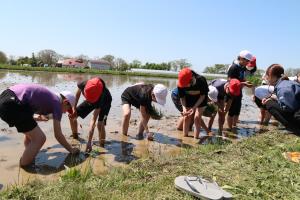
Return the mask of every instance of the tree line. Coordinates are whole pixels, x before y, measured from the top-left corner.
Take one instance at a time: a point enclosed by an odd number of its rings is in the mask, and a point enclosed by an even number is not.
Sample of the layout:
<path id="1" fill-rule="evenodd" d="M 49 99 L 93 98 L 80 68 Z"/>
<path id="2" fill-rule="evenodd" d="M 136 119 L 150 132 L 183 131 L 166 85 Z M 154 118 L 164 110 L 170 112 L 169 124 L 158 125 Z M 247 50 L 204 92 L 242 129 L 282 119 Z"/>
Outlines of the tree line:
<path id="1" fill-rule="evenodd" d="M 49 49 L 39 51 L 38 54 L 32 53 L 31 57 L 26 56 L 22 56 L 17 58 L 13 56 L 7 57 L 4 52 L 0 51 L 0 64 L 7 63 L 5 64 L 16 65 L 37 67 L 42 67 L 46 66 L 53 67 L 57 66 L 57 61 L 72 58 L 77 59 L 77 61 L 83 63 L 87 66 L 88 60 L 102 60 L 107 61 L 110 65 L 112 70 L 124 71 L 128 70 L 132 68 L 147 69 L 161 70 L 174 71 L 178 71 L 185 66 L 191 67 L 191 64 L 185 59 L 180 59 L 168 62 L 158 63 L 151 63 L 147 62 L 144 64 L 138 60 L 134 60 L 131 62 L 126 61 L 122 58 L 116 57 L 112 55 L 106 55 L 102 57 L 97 57 L 92 59 L 86 55 L 82 54 L 76 57 L 66 56 L 59 54 L 53 50 Z"/>

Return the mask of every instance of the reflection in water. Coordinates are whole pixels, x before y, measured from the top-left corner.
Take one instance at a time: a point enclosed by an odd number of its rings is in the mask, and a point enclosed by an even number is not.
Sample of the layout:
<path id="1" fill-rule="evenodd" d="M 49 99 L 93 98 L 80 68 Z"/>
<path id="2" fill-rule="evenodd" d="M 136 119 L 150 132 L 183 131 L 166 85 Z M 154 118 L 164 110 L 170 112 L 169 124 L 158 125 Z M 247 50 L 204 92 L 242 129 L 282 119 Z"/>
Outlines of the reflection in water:
<path id="1" fill-rule="evenodd" d="M 6 141 L 11 139 L 10 138 L 6 136 L 0 136 L 0 142 Z"/>
<path id="2" fill-rule="evenodd" d="M 136 158 L 139 158 L 132 154 L 133 152 L 133 148 L 136 146 L 132 143 L 123 141 L 111 140 L 108 145 L 106 145 L 105 149 L 107 150 L 107 154 L 111 154 L 115 155 L 115 161 L 124 163 L 128 164 L 132 161 L 138 159 Z"/>

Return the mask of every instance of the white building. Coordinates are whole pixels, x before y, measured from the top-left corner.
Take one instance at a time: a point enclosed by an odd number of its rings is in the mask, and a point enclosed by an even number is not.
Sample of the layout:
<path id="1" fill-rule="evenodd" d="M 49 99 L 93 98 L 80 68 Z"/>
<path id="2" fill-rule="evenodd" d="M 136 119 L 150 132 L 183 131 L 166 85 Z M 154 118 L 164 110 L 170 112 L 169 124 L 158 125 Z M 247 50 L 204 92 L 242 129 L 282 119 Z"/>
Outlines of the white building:
<path id="1" fill-rule="evenodd" d="M 106 70 L 110 70 L 111 68 L 111 66 L 109 62 L 104 60 L 92 60 L 88 61 L 88 64 L 87 64 L 89 68 L 93 69 Z"/>

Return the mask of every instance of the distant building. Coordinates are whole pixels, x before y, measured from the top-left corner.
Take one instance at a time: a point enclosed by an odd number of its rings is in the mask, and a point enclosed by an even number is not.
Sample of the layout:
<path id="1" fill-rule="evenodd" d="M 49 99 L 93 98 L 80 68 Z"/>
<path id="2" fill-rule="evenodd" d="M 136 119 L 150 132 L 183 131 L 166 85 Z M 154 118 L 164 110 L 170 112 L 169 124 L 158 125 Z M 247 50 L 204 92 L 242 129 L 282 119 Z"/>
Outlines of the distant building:
<path id="1" fill-rule="evenodd" d="M 64 67 L 80 68 L 84 68 L 86 66 L 84 62 L 80 59 L 64 59 L 66 60 L 61 60 L 56 63 L 56 66 L 61 67 L 59 66 Z"/>
<path id="2" fill-rule="evenodd" d="M 92 69 L 107 70 L 111 69 L 111 66 L 109 62 L 104 60 L 90 60 L 89 62 L 88 60 L 87 66 Z"/>

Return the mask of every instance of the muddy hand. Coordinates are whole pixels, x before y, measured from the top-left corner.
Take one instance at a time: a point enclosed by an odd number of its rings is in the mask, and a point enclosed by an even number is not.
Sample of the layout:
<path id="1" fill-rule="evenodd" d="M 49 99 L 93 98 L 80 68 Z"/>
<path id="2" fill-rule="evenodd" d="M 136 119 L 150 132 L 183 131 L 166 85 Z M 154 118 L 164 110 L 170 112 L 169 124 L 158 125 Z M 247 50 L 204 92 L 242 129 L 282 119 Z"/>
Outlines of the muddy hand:
<path id="1" fill-rule="evenodd" d="M 81 151 L 77 148 L 72 148 L 71 152 L 69 153 L 74 154 L 79 154 L 80 152 Z"/>
<path id="2" fill-rule="evenodd" d="M 88 142 L 86 146 L 86 152 L 88 152 L 88 153 L 92 151 L 92 147 L 91 142 Z"/>

